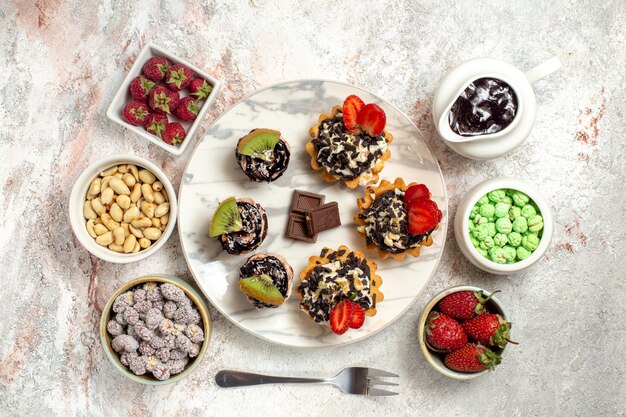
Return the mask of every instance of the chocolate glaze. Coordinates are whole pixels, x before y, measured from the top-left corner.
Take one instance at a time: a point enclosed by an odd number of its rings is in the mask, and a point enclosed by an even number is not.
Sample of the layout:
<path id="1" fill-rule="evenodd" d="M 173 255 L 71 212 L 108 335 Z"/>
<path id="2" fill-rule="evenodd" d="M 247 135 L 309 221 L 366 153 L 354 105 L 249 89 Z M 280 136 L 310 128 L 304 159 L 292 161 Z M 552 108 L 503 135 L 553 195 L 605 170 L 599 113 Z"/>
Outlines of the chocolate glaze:
<path id="1" fill-rule="evenodd" d="M 239 199 L 237 204 L 242 221 L 243 230 L 218 236 L 223 249 L 230 254 L 236 255 L 248 252 L 257 248 L 262 242 L 267 234 L 267 217 L 264 209 L 259 205 L 250 199 Z"/>
<path id="2" fill-rule="evenodd" d="M 451 107 L 448 118 L 450 126 L 454 132 L 462 136 L 473 136 L 497 133 L 507 127 L 513 120 L 516 114 L 518 106 L 516 94 L 509 84 L 501 80 L 492 78 L 481 78 L 474 81 L 464 90 Z"/>
<path id="3" fill-rule="evenodd" d="M 240 279 L 257 275 L 265 274 L 271 277 L 274 283 L 282 295 L 287 299 L 289 295 L 291 284 L 293 277 L 293 270 L 286 262 L 284 258 L 274 255 L 264 253 L 251 256 L 240 269 Z M 265 308 L 275 308 L 279 306 L 267 304 L 247 296 L 251 303 L 258 309 Z"/>
<path id="4" fill-rule="evenodd" d="M 288 144 L 285 140 L 281 139 L 274 147 L 272 160 L 268 161 L 251 157 L 247 155 L 243 155 L 238 152 L 239 142 L 244 138 L 240 138 L 235 153 L 236 157 L 241 168 L 247 177 L 251 180 L 257 182 L 270 182 L 280 178 L 287 169 L 290 158 L 290 149 Z"/>

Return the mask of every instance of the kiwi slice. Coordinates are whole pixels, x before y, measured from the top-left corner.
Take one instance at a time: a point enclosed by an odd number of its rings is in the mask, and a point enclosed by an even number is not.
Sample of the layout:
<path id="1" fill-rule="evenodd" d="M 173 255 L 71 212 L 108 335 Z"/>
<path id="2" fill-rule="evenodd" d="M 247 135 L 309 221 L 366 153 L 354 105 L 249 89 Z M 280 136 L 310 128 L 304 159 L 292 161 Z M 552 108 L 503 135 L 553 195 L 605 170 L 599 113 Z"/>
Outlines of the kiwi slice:
<path id="1" fill-rule="evenodd" d="M 270 161 L 273 156 L 273 151 L 275 146 L 280 140 L 281 133 L 279 131 L 268 129 L 256 129 L 241 139 L 238 145 L 238 153 L 266 161 Z"/>
<path id="2" fill-rule="evenodd" d="M 225 234 L 242 230 L 242 221 L 235 198 L 231 197 L 222 202 L 216 211 L 211 221 L 210 228 L 210 237 L 216 237 Z"/>
<path id="3" fill-rule="evenodd" d="M 239 285 L 240 290 L 252 298 L 266 304 L 273 305 L 279 305 L 283 303 L 285 299 L 284 297 L 274 283 L 271 277 L 265 274 L 261 274 L 241 279 L 240 278 Z"/>

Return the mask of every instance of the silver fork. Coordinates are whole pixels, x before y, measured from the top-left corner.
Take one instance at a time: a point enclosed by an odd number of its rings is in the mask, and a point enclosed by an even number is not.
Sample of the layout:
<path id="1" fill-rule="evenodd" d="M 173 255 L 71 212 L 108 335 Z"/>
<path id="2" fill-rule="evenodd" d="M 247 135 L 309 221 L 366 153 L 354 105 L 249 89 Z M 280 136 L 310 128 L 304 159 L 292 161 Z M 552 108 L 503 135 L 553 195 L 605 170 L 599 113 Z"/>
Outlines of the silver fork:
<path id="1" fill-rule="evenodd" d="M 230 370 L 223 370 L 218 372 L 215 377 L 217 385 L 223 388 L 227 388 L 266 384 L 288 383 L 307 384 L 331 384 L 336 386 L 346 393 L 359 395 L 380 396 L 385 396 L 398 395 L 398 393 L 384 390 L 373 386 L 398 386 L 398 384 L 380 379 L 382 377 L 398 377 L 398 375 L 385 371 L 372 368 L 360 367 L 349 367 L 344 369 L 334 377 L 330 378 L 317 378 L 285 377 L 264 375 Z"/>

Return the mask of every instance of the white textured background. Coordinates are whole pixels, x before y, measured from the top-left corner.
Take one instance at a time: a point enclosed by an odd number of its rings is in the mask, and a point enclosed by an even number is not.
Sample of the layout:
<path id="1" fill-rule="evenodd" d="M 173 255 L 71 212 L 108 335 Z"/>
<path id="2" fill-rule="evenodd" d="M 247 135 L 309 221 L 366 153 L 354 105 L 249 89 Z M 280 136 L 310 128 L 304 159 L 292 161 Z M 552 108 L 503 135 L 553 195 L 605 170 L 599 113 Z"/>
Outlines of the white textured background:
<path id="1" fill-rule="evenodd" d="M 0 415 L 148 415 L 211 416 L 252 415 L 467 416 L 626 415 L 626 261 L 625 200 L 626 4 L 623 0 L 485 1 L 302 1 L 196 2 L 40 0 L 35 2 L 15 0 L 0 4 L 0 178 L 3 184 L 0 197 Z M 105 359 L 97 334 L 99 314 L 108 297 L 121 284 L 143 273 L 166 272 L 190 279 L 176 235 L 152 258 L 127 266 L 108 264 L 88 255 L 72 235 L 67 218 L 67 203 L 73 182 L 90 161 L 115 153 L 137 154 L 158 163 L 177 186 L 189 152 L 177 159 L 107 120 L 104 111 L 144 42 L 153 41 L 192 61 L 225 82 L 224 88 L 203 126 L 240 98 L 266 84 L 303 77 L 338 79 L 368 88 L 406 111 L 423 131 L 445 174 L 452 215 L 462 194 L 476 183 L 495 175 L 520 176 L 538 185 L 555 210 L 556 228 L 552 246 L 536 268 L 515 277 L 494 277 L 480 272 L 461 256 L 451 229 L 440 268 L 412 310 L 396 323 L 365 342 L 330 350 L 302 351 L 269 345 L 241 331 L 213 310 L 214 336 L 207 356 L 194 375 L 178 384 L 153 389 L 126 381 Z M 564 68 L 535 85 L 539 107 L 536 124 L 527 143 L 511 155 L 493 162 L 476 162 L 454 155 L 438 140 L 429 109 L 436 85 L 447 71 L 466 59 L 486 56 L 506 60 L 526 70 L 555 54 L 563 55 Z M 436 293 L 450 286 L 465 283 L 504 291 L 500 297 L 513 316 L 515 338 L 520 341 L 495 373 L 476 381 L 463 383 L 445 379 L 429 367 L 418 350 L 415 329 L 422 306 Z M 372 365 L 401 373 L 401 396 L 376 399 L 343 395 L 333 388 L 279 386 L 224 391 L 215 387 L 212 377 L 220 369 L 233 367 L 284 374 L 312 371 L 327 375 L 352 364 Z"/>

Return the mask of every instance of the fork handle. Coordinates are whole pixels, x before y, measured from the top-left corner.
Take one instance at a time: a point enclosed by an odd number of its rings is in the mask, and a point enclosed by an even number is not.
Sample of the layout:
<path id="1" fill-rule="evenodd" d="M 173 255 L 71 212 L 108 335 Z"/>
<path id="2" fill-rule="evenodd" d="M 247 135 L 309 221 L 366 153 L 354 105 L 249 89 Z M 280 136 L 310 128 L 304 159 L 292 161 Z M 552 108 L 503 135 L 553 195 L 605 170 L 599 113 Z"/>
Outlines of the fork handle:
<path id="1" fill-rule="evenodd" d="M 218 386 L 225 388 L 267 384 L 286 383 L 327 383 L 328 381 L 324 379 L 314 378 L 286 377 L 282 377 L 265 375 L 229 370 L 223 370 L 216 373 L 215 380 Z"/>

